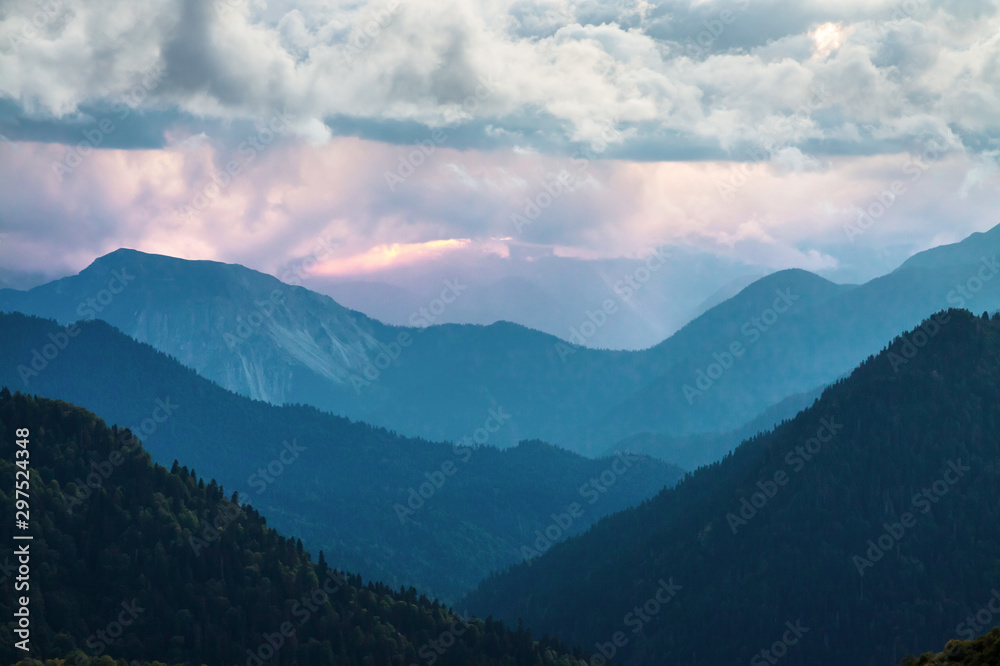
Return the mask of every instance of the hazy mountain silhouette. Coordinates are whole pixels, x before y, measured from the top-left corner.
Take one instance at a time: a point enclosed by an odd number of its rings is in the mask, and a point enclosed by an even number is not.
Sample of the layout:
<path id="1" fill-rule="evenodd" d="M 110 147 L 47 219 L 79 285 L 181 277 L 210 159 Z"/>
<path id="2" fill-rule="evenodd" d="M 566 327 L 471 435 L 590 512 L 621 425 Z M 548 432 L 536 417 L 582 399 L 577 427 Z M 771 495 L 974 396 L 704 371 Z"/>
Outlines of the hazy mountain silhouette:
<path id="1" fill-rule="evenodd" d="M 99 417 L 66 403 L 10 393 L 5 387 L 0 392 L 0 471 L 10 480 L 25 467 L 30 468 L 30 507 L 29 540 L 7 541 L 0 548 L 3 561 L 0 636 L 0 657 L 6 665 L 72 664 L 82 666 L 178 664 L 332 664 L 413 663 L 418 659 L 444 665 L 531 663 L 549 666 L 577 666 L 580 662 L 554 641 L 535 641 L 527 629 L 508 630 L 502 623 L 465 618 L 416 591 L 363 580 L 320 553 L 314 562 L 300 540 L 276 533 L 251 504 L 176 462 L 168 468 L 153 464 L 132 431 L 108 427 Z M 29 594 L 26 652 L 17 648 L 21 597 Z M 15 500 L 12 494 L 0 494 L 0 513 L 8 526 L 15 523 Z M 87 487 L 89 496 L 70 512 L 65 509 L 64 495 Z M 12 562 L 30 569 L 28 574 L 14 570 Z"/>
<path id="2" fill-rule="evenodd" d="M 736 431 L 788 397 L 814 390 L 845 374 L 898 331 L 914 326 L 930 313 L 949 306 L 988 310 L 1000 307 L 1000 280 L 994 280 L 1000 233 L 996 230 L 917 255 L 892 273 L 862 285 L 837 285 L 800 269 L 781 271 L 759 280 L 704 313 L 657 346 L 640 352 L 602 351 L 570 345 L 554 337 L 504 321 L 488 326 L 449 325 L 408 328 L 387 326 L 341 306 L 329 298 L 242 267 L 211 262 L 193 262 L 121 250 L 101 258 L 80 274 L 24 292 L 0 289 L 0 309 L 21 311 L 66 321 L 97 315 L 139 340 L 149 343 L 223 386 L 240 394 L 277 403 L 304 403 L 411 435 L 437 439 L 458 439 L 477 429 L 486 410 L 502 405 L 513 415 L 510 426 L 490 441 L 502 446 L 537 437 L 591 456 L 635 435 L 648 432 L 664 441 L 696 435 L 713 437 Z M 603 312 L 600 301 L 582 315 L 578 333 L 584 339 L 621 313 L 622 303 L 610 297 L 612 313 Z M 443 288 L 428 313 L 472 296 L 457 283 Z M 662 447 L 659 455 L 695 466 L 715 460 L 712 449 L 699 456 Z M 116 273 L 133 277 L 119 295 L 105 291 Z"/>
<path id="3" fill-rule="evenodd" d="M 483 583 L 467 600 L 473 611 L 513 619 L 632 664 L 707 664 L 768 663 L 768 654 L 788 664 L 898 663 L 907 653 L 920 654 L 956 636 L 970 638 L 993 626 L 974 628 L 976 615 L 996 586 L 1000 539 L 995 518 L 1000 511 L 1000 315 L 988 320 L 953 309 L 896 338 L 888 348 L 863 362 L 850 376 L 825 390 L 819 400 L 792 420 L 746 442 L 725 459 L 700 470 L 643 505 L 604 520 L 582 536 L 559 545 L 528 566 L 520 565 Z M 670 585 L 670 595 L 658 587 L 663 580 Z"/>
<path id="4" fill-rule="evenodd" d="M 483 409 L 469 437 L 454 444 L 404 438 L 383 429 L 326 414 L 308 406 L 275 406 L 229 393 L 149 346 L 140 344 L 99 320 L 64 330 L 54 322 L 15 314 L 0 316 L 0 383 L 47 397 L 60 397 L 93 411 L 110 423 L 142 429 L 142 440 L 155 461 L 169 465 L 175 457 L 251 500 L 273 525 L 301 537 L 312 551 L 322 550 L 347 568 L 395 585 L 414 585 L 443 599 L 454 599 L 490 572 L 524 558 L 523 546 L 537 541 L 536 531 L 544 532 L 575 503 L 581 506 L 569 523 L 552 529 L 555 541 L 578 532 L 601 517 L 636 504 L 679 479 L 682 473 L 675 467 L 644 456 L 589 459 L 537 441 L 501 451 L 492 446 L 492 438 L 511 426 L 510 413 L 503 405 Z"/>

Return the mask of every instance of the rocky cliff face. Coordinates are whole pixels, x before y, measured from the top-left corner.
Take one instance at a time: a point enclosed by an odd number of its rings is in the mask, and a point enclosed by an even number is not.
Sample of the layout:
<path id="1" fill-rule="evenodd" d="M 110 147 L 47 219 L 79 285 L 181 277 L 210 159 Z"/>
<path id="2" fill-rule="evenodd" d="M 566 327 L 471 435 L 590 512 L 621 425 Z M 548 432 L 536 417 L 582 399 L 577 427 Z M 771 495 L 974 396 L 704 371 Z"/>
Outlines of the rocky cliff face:
<path id="1" fill-rule="evenodd" d="M 32 314 L 55 316 L 64 323 L 81 319 L 101 318 L 139 341 L 160 349 L 227 389 L 252 398 L 278 404 L 301 399 L 303 391 L 319 382 L 329 383 L 329 403 L 323 406 L 339 411 L 355 392 L 350 385 L 350 375 L 361 375 L 374 364 L 381 349 L 380 337 L 391 337 L 392 330 L 325 297 L 240 266 L 205 261 L 187 262 L 122 249 L 99 259 L 79 274 L 26 292 L 2 292 L 0 305 Z"/>

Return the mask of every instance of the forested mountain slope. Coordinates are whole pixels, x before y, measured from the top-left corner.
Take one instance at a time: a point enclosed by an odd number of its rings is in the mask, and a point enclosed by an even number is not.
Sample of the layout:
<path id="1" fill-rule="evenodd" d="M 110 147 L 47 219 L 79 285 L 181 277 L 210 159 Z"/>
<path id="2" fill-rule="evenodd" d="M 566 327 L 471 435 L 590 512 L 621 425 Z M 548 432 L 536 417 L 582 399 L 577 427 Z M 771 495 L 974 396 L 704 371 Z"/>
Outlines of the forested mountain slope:
<path id="1" fill-rule="evenodd" d="M 344 567 L 395 586 L 406 584 L 446 601 L 453 601 L 491 572 L 523 559 L 522 550 L 574 503 L 581 506 L 567 527 L 554 530 L 559 538 L 582 531 L 600 517 L 637 504 L 681 478 L 678 468 L 642 455 L 590 459 L 534 440 L 502 451 L 492 446 L 495 437 L 507 430 L 518 415 L 505 405 L 482 408 L 477 426 L 453 444 L 401 437 L 390 431 L 327 414 L 307 406 L 275 406 L 228 392 L 147 345 L 138 343 L 101 321 L 88 322 L 68 331 L 54 322 L 16 314 L 0 316 L 0 384 L 71 402 L 91 410 L 110 423 L 142 429 L 144 443 L 155 461 L 168 466 L 175 458 L 249 498 L 277 529 L 299 536 L 313 553 L 321 550 Z"/>
<path id="2" fill-rule="evenodd" d="M 990 320 L 952 309 L 924 322 L 825 391 L 819 401 L 792 420 L 745 443 L 723 460 L 701 470 L 637 508 L 605 519 L 582 536 L 556 546 L 543 557 L 488 580 L 467 599 L 473 611 L 525 622 L 573 643 L 613 652 L 630 664 L 720 665 L 749 662 L 779 641 L 783 664 L 896 664 L 908 653 L 918 654 L 945 643 L 969 614 L 977 611 L 1000 582 L 1000 340 L 1000 317 Z"/>
<path id="3" fill-rule="evenodd" d="M 226 494 L 213 480 L 207 484 L 184 465 L 170 470 L 154 464 L 130 431 L 108 427 L 93 414 L 68 404 L 0 390 L 0 476 L 12 482 L 0 489 L 0 518 L 4 525 L 15 525 L 14 472 L 28 468 L 29 526 L 30 541 L 4 541 L 0 555 L 4 562 L 23 561 L 11 551 L 29 548 L 29 588 L 15 591 L 15 574 L 7 573 L 0 584 L 0 662 L 11 665 L 26 656 L 16 645 L 18 597 L 30 594 L 29 655 L 45 659 L 83 654 L 102 658 L 88 663 L 106 665 L 107 654 L 117 659 L 202 664 L 260 663 L 289 664 L 407 664 L 423 661 L 444 664 L 531 664 L 561 666 L 580 663 L 556 643 L 536 642 L 525 628 L 513 631 L 496 622 L 466 619 L 411 589 L 393 589 L 328 566 L 322 555 L 314 562 L 299 541 L 273 531 L 252 506 Z M 93 485 L 87 498 L 68 511 L 62 495 L 76 491 L 80 478 Z"/>

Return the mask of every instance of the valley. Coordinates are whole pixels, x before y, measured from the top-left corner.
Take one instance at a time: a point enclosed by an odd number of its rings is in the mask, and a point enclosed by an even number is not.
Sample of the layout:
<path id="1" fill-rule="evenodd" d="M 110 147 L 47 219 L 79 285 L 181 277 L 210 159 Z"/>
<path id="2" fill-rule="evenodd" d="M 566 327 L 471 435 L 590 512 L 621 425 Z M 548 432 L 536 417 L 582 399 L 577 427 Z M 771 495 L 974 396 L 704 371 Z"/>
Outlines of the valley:
<path id="1" fill-rule="evenodd" d="M 1000 666 L 1000 69 L 1000 0 L 873 2 L 706 0 L 6 0 L 0 3 L 0 522 L 0 666 Z"/>

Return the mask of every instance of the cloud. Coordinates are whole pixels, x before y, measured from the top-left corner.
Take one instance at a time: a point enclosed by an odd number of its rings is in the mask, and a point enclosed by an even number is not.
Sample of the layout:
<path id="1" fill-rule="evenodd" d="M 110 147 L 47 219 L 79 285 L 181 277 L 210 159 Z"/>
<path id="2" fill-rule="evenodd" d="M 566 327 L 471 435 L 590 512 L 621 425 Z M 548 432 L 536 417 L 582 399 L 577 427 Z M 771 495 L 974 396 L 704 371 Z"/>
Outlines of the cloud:
<path id="1" fill-rule="evenodd" d="M 349 256 L 343 256 L 324 262 L 313 269 L 314 274 L 325 276 L 357 275 L 377 271 L 381 269 L 437 260 L 455 251 L 468 247 L 471 243 L 470 239 L 444 239 L 417 243 L 402 244 L 398 243 L 376 246 L 361 254 Z"/>
<path id="2" fill-rule="evenodd" d="M 527 246 L 583 258 L 631 256 L 662 244 L 679 244 L 773 268 L 798 267 L 827 272 L 847 267 L 871 277 L 894 267 L 890 262 L 869 262 L 870 254 L 883 247 L 919 248 L 938 235 L 945 218 L 957 236 L 990 228 L 995 222 L 994 197 L 1000 178 L 993 162 L 958 152 L 911 154 L 829 157 L 818 169 L 790 151 L 756 164 L 725 161 L 679 162 L 590 161 L 528 152 L 456 150 L 442 143 L 430 151 L 338 136 L 318 148 L 300 137 L 272 143 L 228 178 L 225 165 L 242 159 L 239 152 L 206 138 L 178 140 L 158 150 L 95 149 L 74 169 L 59 177 L 51 165 L 65 161 L 65 146 L 41 143 L 0 143 L 0 229 L 7 235 L 0 247 L 0 263 L 12 270 L 30 271 L 44 265 L 52 277 L 80 270 L 97 256 L 122 246 L 181 257 L 226 260 L 273 272 L 307 254 L 319 242 L 334 244 L 329 272 L 360 273 L 402 262 L 425 263 L 463 252 L 517 253 Z M 905 189 L 859 238 L 850 238 L 845 229 L 899 181 Z M 400 183 L 388 186 L 385 174 L 397 172 L 408 159 L 422 162 Z M 540 207 L 529 223 L 519 228 L 515 221 L 533 202 Z M 560 191 L 554 184 L 561 177 L 569 186 Z"/>
<path id="3" fill-rule="evenodd" d="M 163 66 L 167 76 L 138 109 L 156 132 L 166 134 L 170 120 L 190 132 L 224 133 L 228 123 L 249 121 L 284 109 L 302 118 L 301 132 L 316 143 L 341 132 L 379 141 L 413 142 L 434 127 L 467 128 L 467 146 L 529 147 L 548 153 L 571 152 L 614 127 L 624 139 L 613 156 L 636 159 L 744 158 L 730 151 L 754 140 L 758 125 L 791 117 L 819 86 L 830 96 L 806 114 L 801 130 L 784 138 L 783 146 L 816 155 L 888 153 L 919 139 L 912 119 L 954 130 L 971 152 L 997 142 L 999 24 L 996 2 L 921 0 L 837 3 L 730 0 L 666 3 L 551 0 L 382 0 L 371 3 L 305 0 L 266 3 L 243 0 L 162 0 L 139 3 L 110 0 L 49 0 L 35 29 L 36 2 L 7 2 L 0 22 L 0 98 L 6 98 L 0 131 L 12 138 L 66 141 L 56 128 L 74 123 L 96 105 L 116 103 L 153 65 Z M 848 132 L 848 128 L 873 126 L 873 132 Z"/>
<path id="4" fill-rule="evenodd" d="M 300 257 L 320 239 L 333 239 L 342 270 L 361 271 L 390 262 L 424 262 L 458 253 L 552 252 L 573 257 L 627 256 L 662 243 L 678 243 L 772 267 L 798 266 L 857 279 L 874 275 L 938 237 L 943 220 L 959 235 L 992 227 L 1000 135 L 1000 3 L 963 0 L 665 0 L 269 0 L 44 0 L 9 0 L 0 7 L 0 138 L 0 259 L 8 270 L 69 273 L 120 245 L 185 257 L 225 259 L 273 271 Z M 864 235 L 850 239 L 843 229 L 900 178 L 908 189 Z M 529 224 L 517 226 L 513 218 L 535 211 Z M 280 132 L 266 129 L 280 116 Z"/>

